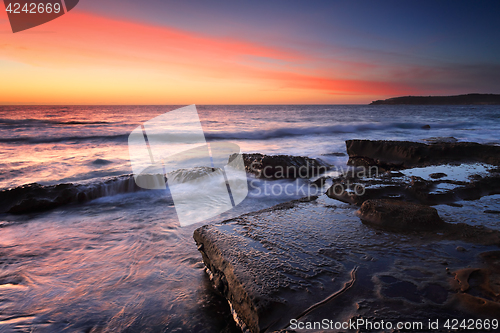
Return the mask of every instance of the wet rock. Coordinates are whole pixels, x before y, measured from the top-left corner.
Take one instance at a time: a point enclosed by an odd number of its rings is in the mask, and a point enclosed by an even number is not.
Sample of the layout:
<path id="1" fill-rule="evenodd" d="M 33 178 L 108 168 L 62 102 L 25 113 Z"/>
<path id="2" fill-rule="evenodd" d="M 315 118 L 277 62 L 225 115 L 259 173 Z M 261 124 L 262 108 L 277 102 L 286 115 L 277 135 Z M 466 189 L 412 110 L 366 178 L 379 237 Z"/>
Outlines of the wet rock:
<path id="1" fill-rule="evenodd" d="M 475 175 L 473 175 L 469 176 L 469 179 L 474 180 L 481 180 L 483 177 L 481 175 L 477 174 Z"/>
<path id="2" fill-rule="evenodd" d="M 341 157 L 346 156 L 346 154 L 341 152 L 334 152 L 332 153 L 326 153 L 321 155 L 326 156 L 332 156 Z"/>
<path id="3" fill-rule="evenodd" d="M 69 202 L 69 200 L 65 200 L 61 197 L 57 197 L 55 200 L 51 200 L 42 198 L 33 198 L 21 200 L 21 201 L 10 208 L 7 212 L 13 214 L 22 214 L 32 212 L 40 212 L 50 210 L 56 208 L 65 204 Z"/>
<path id="4" fill-rule="evenodd" d="M 306 179 L 318 176 L 328 170 L 329 166 L 327 163 L 320 160 L 301 156 L 281 155 L 275 155 L 273 156 L 256 153 L 257 154 L 243 154 L 243 158 L 246 171 L 254 175 L 259 178 L 272 179 L 289 179 L 304 178 Z"/>
<path id="5" fill-rule="evenodd" d="M 500 272 L 495 267 L 489 266 L 482 268 L 465 268 L 454 272 L 454 280 L 451 281 L 452 287 L 459 292 L 455 296 L 458 302 L 459 306 L 470 312 L 484 316 L 497 315 L 500 313 Z"/>
<path id="6" fill-rule="evenodd" d="M 465 223 L 445 223 L 444 227 L 438 238 L 440 239 L 457 240 L 464 241 L 470 243 L 485 245 L 491 245 L 500 246 L 500 231 L 491 229 L 481 226 L 472 226 Z"/>
<path id="7" fill-rule="evenodd" d="M 430 137 L 422 140 L 432 144 L 441 143 L 455 143 L 459 140 L 453 137 Z"/>
<path id="8" fill-rule="evenodd" d="M 430 285 L 426 287 L 423 291 L 424 297 L 430 300 L 435 303 L 440 304 L 441 304 L 445 303 L 448 297 L 448 290 L 439 285 L 435 284 L 430 284 Z"/>
<path id="9" fill-rule="evenodd" d="M 431 144 L 403 141 L 382 141 L 360 140 L 348 140 L 346 143 L 347 152 L 349 156 L 349 164 L 354 165 L 375 165 L 388 170 L 408 168 L 418 166 L 426 166 L 436 164 L 442 164 L 459 161 L 482 162 L 500 166 L 500 147 L 469 142 L 438 142 Z"/>
<path id="10" fill-rule="evenodd" d="M 168 181 L 175 183 L 179 183 L 191 181 L 197 178 L 207 176 L 213 175 L 215 171 L 221 170 L 219 168 L 205 167 L 194 167 L 196 168 L 184 169 L 180 169 L 170 172 L 166 176 Z"/>
<path id="11" fill-rule="evenodd" d="M 425 125 L 420 128 L 424 129 L 429 129 L 432 127 L 429 125 Z"/>
<path id="12" fill-rule="evenodd" d="M 0 221 L 0 228 L 3 228 L 11 225 L 14 223 L 7 221 Z"/>
<path id="13" fill-rule="evenodd" d="M 410 179 L 410 185 L 414 192 L 415 191 L 429 191 L 432 187 L 432 182 L 427 181 L 420 177 L 416 176 L 411 176 Z"/>
<path id="14" fill-rule="evenodd" d="M 445 224 L 439 216 L 436 209 L 428 206 L 402 201 L 384 199 L 366 200 L 358 212 L 360 219 L 365 223 L 385 228 L 403 230 L 431 230 L 443 228 Z"/>
<path id="15" fill-rule="evenodd" d="M 400 281 L 393 283 L 389 284 L 382 292 L 384 296 L 391 298 L 403 298 L 411 302 L 417 303 L 421 303 L 421 296 L 417 292 L 417 286 L 411 282 L 405 281 Z"/>
<path id="16" fill-rule="evenodd" d="M 453 273 L 455 276 L 455 281 L 453 281 L 453 284 L 456 289 L 458 289 L 463 292 L 467 291 L 470 287 L 468 281 L 472 273 L 473 273 L 480 270 L 479 268 L 469 268 L 465 269 L 462 269 L 457 271 Z"/>
<path id="17" fill-rule="evenodd" d="M 395 178 L 404 177 L 404 174 L 398 171 L 392 171 L 388 172 L 389 173 L 387 174 L 391 177 Z"/>
<path id="18" fill-rule="evenodd" d="M 465 242 L 493 245 L 500 239 L 499 232 L 458 223 L 449 224 L 438 230 L 411 232 L 390 232 L 365 226 L 360 223 L 353 207 L 322 196 L 314 200 L 298 200 L 228 220 L 218 224 L 207 225 L 197 229 L 193 236 L 215 287 L 231 304 L 239 323 L 250 332 L 268 332 L 293 330 L 289 321 L 321 321 L 324 317 L 337 322 L 356 317 L 390 320 L 405 320 L 409 318 L 424 321 L 428 318 L 465 317 L 470 309 L 464 306 L 462 310 L 456 308 L 455 293 L 448 283 L 452 275 L 443 265 L 460 264 L 475 266 L 480 265 L 479 261 L 497 262 L 498 253 L 464 259 L 456 251 L 449 251 L 450 243 Z M 476 251 L 477 247 L 471 247 L 470 252 Z"/>
<path id="19" fill-rule="evenodd" d="M 429 175 L 431 177 L 429 178 L 436 179 L 442 178 L 447 176 L 447 174 L 443 173 L 433 173 Z"/>
<path id="20" fill-rule="evenodd" d="M 500 173 L 500 168 L 495 168 L 493 169 L 489 169 L 488 172 L 498 174 L 496 173 Z"/>
<path id="21" fill-rule="evenodd" d="M 81 203 L 105 196 L 114 194 L 135 192 L 141 190 L 135 183 L 133 175 L 124 175 L 92 183 L 78 184 L 71 183 L 52 185 L 43 185 L 36 183 L 28 184 L 13 188 L 0 191 L 0 213 L 23 214 L 34 212 L 39 212 L 53 209 L 65 205 L 75 203 Z"/>
<path id="22" fill-rule="evenodd" d="M 373 180 L 368 182 L 360 179 L 336 179 L 326 192 L 326 195 L 331 198 L 347 203 L 348 203 L 360 206 L 364 201 L 372 199 L 388 198 L 397 199 L 402 199 L 406 198 L 406 191 L 404 183 L 400 182 L 391 182 L 383 180 Z"/>
<path id="23" fill-rule="evenodd" d="M 487 251 L 489 252 L 484 252 L 480 254 L 480 258 L 491 268 L 495 270 L 500 272 L 500 251 Z"/>
<path id="24" fill-rule="evenodd" d="M 311 214 L 308 210 L 301 210 L 302 204 L 308 204 L 307 200 L 298 200 L 236 218 L 219 225 L 208 225 L 195 230 L 193 236 L 199 248 L 214 285 L 216 289 L 228 299 L 241 322 L 251 332 L 270 332 L 285 327 L 291 318 L 298 316 L 305 310 L 342 286 L 342 279 L 338 282 L 333 283 L 334 277 L 342 276 L 342 269 L 337 258 L 330 258 L 323 254 L 324 248 L 329 242 L 321 229 L 312 233 L 324 239 L 315 238 L 314 244 L 297 232 L 302 227 L 296 222 Z M 329 277 L 331 283 L 320 290 L 315 282 L 319 277 Z M 316 221 L 326 227 L 327 220 L 321 219 Z M 285 214 L 294 214 L 293 218 L 285 218 Z M 283 245 L 288 250 L 282 251 Z"/>
<path id="25" fill-rule="evenodd" d="M 105 159 L 101 159 L 99 158 L 93 161 L 92 162 L 93 165 L 103 166 L 108 165 L 113 163 L 114 162 Z"/>
<path id="26" fill-rule="evenodd" d="M 476 200 L 485 195 L 491 195 L 500 193 L 500 176 L 491 176 L 489 177 L 484 177 L 478 178 L 466 185 L 455 190 L 454 189 L 454 193 L 465 200 Z"/>
<path id="27" fill-rule="evenodd" d="M 348 163 L 365 169 L 393 170 L 385 172 L 379 180 L 358 178 L 353 182 L 365 189 L 361 195 L 352 186 L 346 185 L 344 180 L 341 179 L 333 183 L 346 187 L 346 193 L 341 193 L 332 189 L 327 192 L 330 197 L 343 201 L 359 205 L 368 199 L 387 198 L 397 198 L 409 201 L 416 201 L 422 204 L 431 205 L 452 203 L 459 200 L 475 200 L 485 195 L 490 195 L 500 193 L 500 178 L 498 173 L 492 171 L 491 164 L 485 174 L 472 174 L 463 180 L 441 179 L 448 175 L 442 172 L 431 173 L 428 180 L 412 175 L 409 182 L 407 177 L 393 177 L 394 170 L 421 167 L 442 163 L 448 164 L 452 168 L 457 162 L 459 167 L 462 162 L 485 161 L 497 164 L 500 160 L 500 147 L 490 146 L 471 143 L 438 142 L 433 144 L 427 144 L 412 142 L 355 140 L 350 140 L 345 142 L 350 157 Z M 472 164 L 469 168 L 475 168 Z"/>
<path id="28" fill-rule="evenodd" d="M 417 202 L 427 205 L 448 204 L 460 207 L 460 204 L 455 204 L 456 201 L 465 200 L 475 200 L 483 196 L 500 193 L 500 176 L 496 174 L 484 177 L 472 177 L 466 182 L 447 179 L 435 179 L 426 180 L 417 176 L 410 177 L 391 171 L 383 174 L 379 177 L 362 177 L 343 175 L 333 180 L 333 183 L 326 193 L 331 198 L 356 205 L 360 205 L 365 201 L 371 199 L 399 199 L 407 201 Z"/>
<path id="29" fill-rule="evenodd" d="M 457 246 L 456 249 L 456 251 L 461 252 L 466 252 L 466 249 L 465 248 L 461 246 Z"/>
<path id="30" fill-rule="evenodd" d="M 72 201 L 76 201 L 78 192 L 75 186 L 71 184 L 62 184 L 51 186 L 44 186 L 36 183 L 24 185 L 11 189 L 4 190 L 0 192 L 1 211 L 14 214 L 18 214 L 50 210 L 68 203 Z"/>

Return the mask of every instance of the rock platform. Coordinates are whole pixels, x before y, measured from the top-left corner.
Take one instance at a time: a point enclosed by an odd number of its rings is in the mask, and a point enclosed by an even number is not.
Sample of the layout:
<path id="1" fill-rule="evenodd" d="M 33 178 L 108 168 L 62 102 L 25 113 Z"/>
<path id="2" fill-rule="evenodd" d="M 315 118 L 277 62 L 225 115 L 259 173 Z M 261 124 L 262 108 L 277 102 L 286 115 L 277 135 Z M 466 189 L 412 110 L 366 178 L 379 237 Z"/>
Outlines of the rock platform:
<path id="1" fill-rule="evenodd" d="M 443 321 L 448 318 L 489 318 L 499 304 L 491 292 L 483 295 L 478 293 L 468 294 L 468 287 L 463 290 L 456 286 L 464 286 L 463 280 L 475 274 L 487 275 L 497 265 L 496 252 L 500 243 L 500 232 L 483 227 L 450 222 L 446 215 L 442 219 L 451 227 L 434 231 L 397 231 L 381 229 L 362 224 L 357 214 L 358 207 L 323 196 L 290 202 L 232 219 L 219 224 L 203 226 L 194 232 L 194 237 L 215 287 L 228 299 L 241 326 L 248 332 L 294 331 L 299 323 L 321 322 L 324 318 L 336 322 L 346 322 L 359 319 L 375 321 L 421 321 L 427 323 L 428 319 Z M 479 271 L 464 276 L 460 270 L 475 266 Z M 370 331 L 361 327 L 359 331 Z M 457 208 L 446 206 L 448 210 Z"/>

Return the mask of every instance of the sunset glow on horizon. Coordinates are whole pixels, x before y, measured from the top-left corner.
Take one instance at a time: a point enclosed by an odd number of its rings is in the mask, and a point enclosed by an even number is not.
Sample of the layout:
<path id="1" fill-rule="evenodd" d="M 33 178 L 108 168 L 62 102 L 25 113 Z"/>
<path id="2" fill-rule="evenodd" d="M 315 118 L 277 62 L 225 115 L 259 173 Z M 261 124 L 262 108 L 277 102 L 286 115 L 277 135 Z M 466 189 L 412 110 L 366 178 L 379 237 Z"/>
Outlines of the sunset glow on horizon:
<path id="1" fill-rule="evenodd" d="M 259 38 L 262 32 L 257 21 L 255 32 L 243 25 L 224 34 L 194 26 L 190 29 L 179 25 L 160 24 L 154 20 L 147 22 L 142 18 L 133 19 L 124 12 L 113 15 L 94 11 L 90 0 L 87 8 L 83 4 L 66 15 L 39 27 L 13 34 L 3 7 L 0 16 L 0 70 L 2 74 L 0 104 L 351 104 L 364 104 L 373 100 L 403 95 L 441 95 L 477 92 L 498 94 L 500 84 L 494 80 L 500 67 L 497 60 L 448 59 L 446 54 L 439 57 L 428 51 L 432 46 L 415 43 L 415 49 L 406 54 L 404 45 L 400 46 L 402 53 L 398 54 L 392 50 L 363 49 L 340 42 L 309 40 L 292 32 L 270 31 L 268 37 Z M 354 35 L 347 42 L 355 44 L 355 38 L 361 33 L 354 31 L 344 32 L 341 27 L 330 34 Z M 375 36 L 360 36 L 361 41 Z"/>

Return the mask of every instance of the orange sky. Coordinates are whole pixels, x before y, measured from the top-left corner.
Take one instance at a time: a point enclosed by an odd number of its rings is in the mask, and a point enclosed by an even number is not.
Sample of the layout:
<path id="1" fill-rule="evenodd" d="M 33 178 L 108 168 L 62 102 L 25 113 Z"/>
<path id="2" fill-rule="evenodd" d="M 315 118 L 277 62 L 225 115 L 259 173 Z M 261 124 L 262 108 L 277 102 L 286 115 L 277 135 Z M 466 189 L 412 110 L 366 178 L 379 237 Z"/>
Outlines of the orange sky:
<path id="1" fill-rule="evenodd" d="M 0 71 L 2 78 L 0 85 L 0 104 L 251 104 L 366 103 L 376 99 L 419 92 L 403 84 L 388 80 L 377 80 L 365 73 L 374 65 L 367 63 L 346 62 L 318 58 L 310 54 L 290 49 L 276 48 L 240 40 L 221 38 L 169 28 L 110 18 L 75 10 L 40 27 L 12 34 L 6 14 L 0 11 Z"/>

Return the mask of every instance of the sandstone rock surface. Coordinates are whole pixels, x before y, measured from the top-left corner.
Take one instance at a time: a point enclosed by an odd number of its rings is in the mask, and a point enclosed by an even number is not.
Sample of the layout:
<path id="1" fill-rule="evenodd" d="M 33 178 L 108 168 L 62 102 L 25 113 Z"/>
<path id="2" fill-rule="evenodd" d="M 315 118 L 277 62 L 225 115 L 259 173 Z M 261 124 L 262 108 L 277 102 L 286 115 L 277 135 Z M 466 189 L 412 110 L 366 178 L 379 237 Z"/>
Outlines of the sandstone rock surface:
<path id="1" fill-rule="evenodd" d="M 435 208 L 419 204 L 404 201 L 385 199 L 375 199 L 364 201 L 358 213 L 362 222 L 385 228 L 403 230 L 433 230 L 441 228 L 445 225 L 443 221 L 439 216 Z"/>
<path id="2" fill-rule="evenodd" d="M 257 178 L 274 179 L 287 179 L 306 178 L 316 177 L 328 170 L 329 165 L 323 161 L 302 156 L 280 155 L 266 155 L 258 153 L 253 154 L 243 154 L 243 159 L 247 173 L 254 174 Z"/>
<path id="3" fill-rule="evenodd" d="M 462 302 L 456 303 L 457 291 L 450 284 L 451 272 L 461 267 L 480 265 L 479 253 L 489 251 L 500 243 L 500 231 L 463 224 L 446 223 L 444 230 L 404 232 L 380 229 L 360 223 L 354 206 L 322 196 L 314 200 L 294 201 L 197 229 L 193 235 L 214 285 L 230 302 L 241 325 L 250 332 L 294 331 L 294 322 L 313 322 L 325 319 L 342 322 L 359 318 L 390 321 L 421 320 L 427 322 L 428 318 L 444 320 L 451 318 L 482 318 L 481 308 Z M 455 251 L 456 246 L 468 248 L 467 252 Z M 371 331 L 362 327 L 358 331 Z"/>

